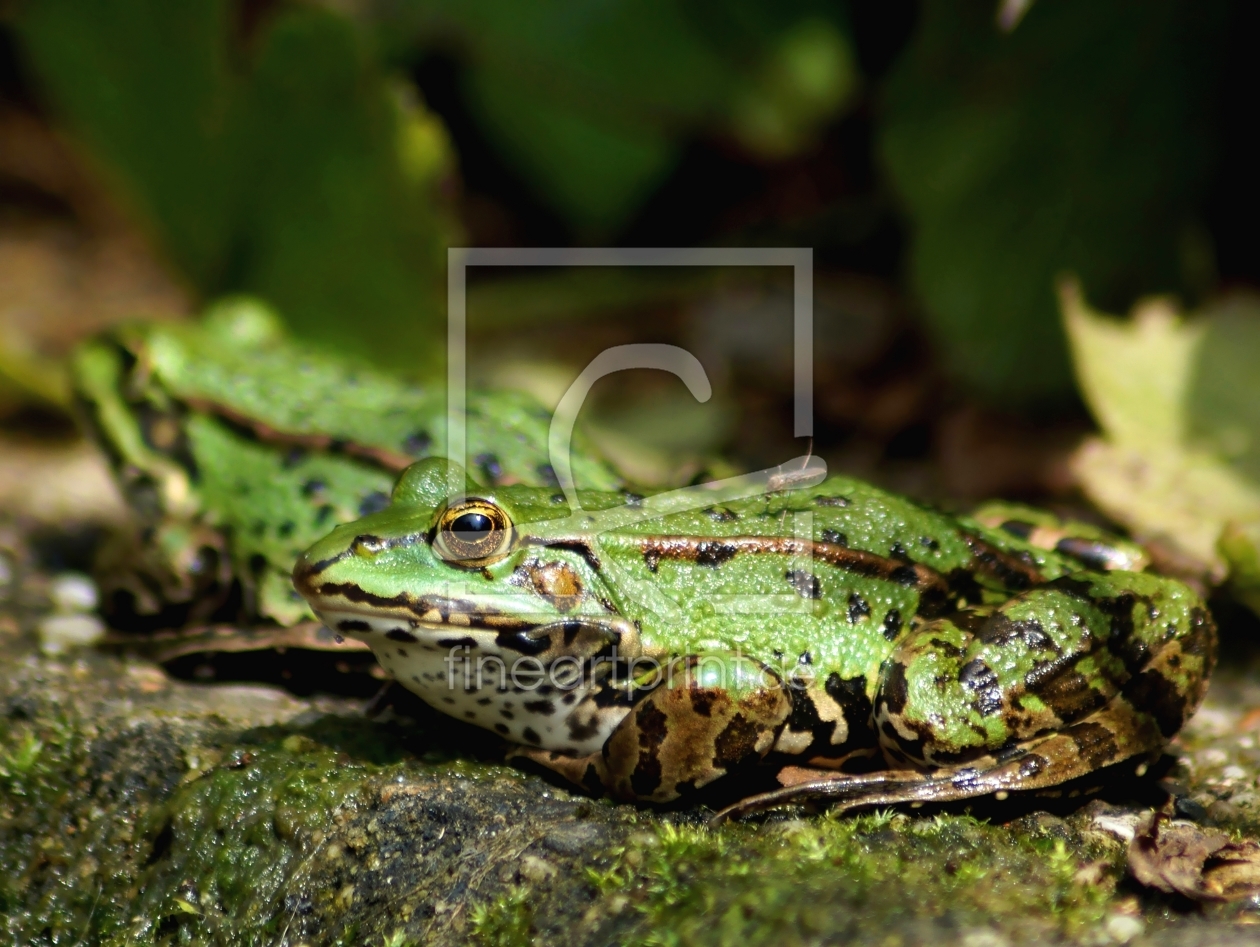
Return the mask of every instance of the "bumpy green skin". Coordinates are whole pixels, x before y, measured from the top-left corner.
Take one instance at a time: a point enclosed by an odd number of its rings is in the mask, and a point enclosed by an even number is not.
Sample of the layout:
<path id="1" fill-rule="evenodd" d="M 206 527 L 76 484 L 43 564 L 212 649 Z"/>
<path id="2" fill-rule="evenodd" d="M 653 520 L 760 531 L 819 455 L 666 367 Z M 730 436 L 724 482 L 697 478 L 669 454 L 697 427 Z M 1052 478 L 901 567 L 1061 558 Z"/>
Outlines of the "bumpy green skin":
<path id="1" fill-rule="evenodd" d="M 886 771 L 835 780 L 825 791 L 857 804 L 946 798 L 1049 787 L 1162 746 L 1200 702 L 1214 660 L 1215 628 L 1202 600 L 1177 581 L 1142 573 L 1090 571 L 1078 560 L 964 518 L 950 517 L 847 477 L 592 533 L 569 521 L 563 496 L 527 487 L 466 488 L 508 516 L 515 532 L 503 556 L 473 565 L 446 561 L 436 548 L 450 473 L 441 461 L 416 464 L 399 480 L 390 508 L 339 528 L 304 553 L 294 571 L 295 584 L 332 628 L 366 641 L 398 679 L 437 707 L 533 748 L 529 755 L 579 782 L 628 798 L 669 801 L 747 765 L 796 762 L 835 770 L 881 757 Z M 582 685 L 545 691 L 514 682 L 482 687 L 451 676 L 450 657 L 531 659 L 549 667 L 562 659 L 589 662 Z M 586 510 L 616 508 L 624 499 L 614 493 L 583 495 Z M 634 661 L 653 657 L 666 675 L 652 678 Z"/>
<path id="2" fill-rule="evenodd" d="M 445 451 L 445 386 L 422 386 L 303 347 L 285 338 L 276 319 L 255 303 L 236 303 L 213 311 L 199 324 L 133 324 L 78 349 L 72 367 L 82 417 L 112 460 L 126 496 L 143 520 L 142 548 L 115 557 L 142 560 L 143 581 L 114 577 L 118 595 L 111 597 L 124 624 L 131 617 L 155 627 L 196 623 L 217 617 L 252 623 L 261 619 L 288 625 L 312 618 L 303 600 L 294 594 L 287 575 L 297 554 L 333 526 L 383 505 L 399 472 L 414 460 Z M 509 392 L 469 392 L 467 418 L 468 453 L 487 482 L 544 485 L 555 480 L 545 451 L 550 414 L 528 396 Z M 573 468 L 577 482 L 602 490 L 620 486 L 619 476 L 583 451 L 579 440 Z"/>

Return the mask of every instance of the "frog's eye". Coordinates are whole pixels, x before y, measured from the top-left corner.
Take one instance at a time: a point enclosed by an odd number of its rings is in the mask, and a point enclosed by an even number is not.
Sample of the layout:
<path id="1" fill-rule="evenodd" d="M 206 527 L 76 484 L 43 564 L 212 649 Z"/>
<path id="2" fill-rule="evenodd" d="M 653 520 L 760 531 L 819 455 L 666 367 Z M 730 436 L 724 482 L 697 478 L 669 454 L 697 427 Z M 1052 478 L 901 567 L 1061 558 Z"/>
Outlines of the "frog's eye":
<path id="1" fill-rule="evenodd" d="M 491 502 L 483 499 L 470 498 L 446 509 L 440 517 L 434 534 L 433 547 L 436 553 L 446 561 L 469 566 L 480 567 L 502 558 L 510 552 L 513 543 L 514 533 L 510 519 L 504 510 Z"/>

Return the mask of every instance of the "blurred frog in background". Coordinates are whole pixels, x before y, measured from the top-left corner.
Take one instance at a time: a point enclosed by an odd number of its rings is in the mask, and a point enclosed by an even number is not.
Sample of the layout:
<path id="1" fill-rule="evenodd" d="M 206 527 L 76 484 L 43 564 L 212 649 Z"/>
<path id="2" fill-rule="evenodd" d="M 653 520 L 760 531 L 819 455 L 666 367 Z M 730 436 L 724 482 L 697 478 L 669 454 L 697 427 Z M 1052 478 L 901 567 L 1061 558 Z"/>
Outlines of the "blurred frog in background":
<path id="1" fill-rule="evenodd" d="M 214 621 L 293 625 L 315 617 L 288 579 L 296 556 L 336 525 L 385 508 L 396 477 L 414 461 L 446 451 L 446 392 L 444 383 L 417 383 L 311 348 L 287 337 L 277 317 L 260 302 L 239 299 L 218 304 L 200 322 L 127 324 L 81 346 L 72 359 L 72 374 L 78 413 L 110 461 L 117 480 L 138 521 L 137 531 L 103 550 L 100 573 L 105 611 L 112 624 L 131 630 L 192 626 Z M 466 430 L 467 453 L 479 478 L 488 485 L 555 485 L 546 447 L 551 412 L 531 397 L 515 391 L 468 391 Z M 623 479 L 578 438 L 574 452 L 574 476 L 581 485 L 606 491 L 621 488 Z"/>

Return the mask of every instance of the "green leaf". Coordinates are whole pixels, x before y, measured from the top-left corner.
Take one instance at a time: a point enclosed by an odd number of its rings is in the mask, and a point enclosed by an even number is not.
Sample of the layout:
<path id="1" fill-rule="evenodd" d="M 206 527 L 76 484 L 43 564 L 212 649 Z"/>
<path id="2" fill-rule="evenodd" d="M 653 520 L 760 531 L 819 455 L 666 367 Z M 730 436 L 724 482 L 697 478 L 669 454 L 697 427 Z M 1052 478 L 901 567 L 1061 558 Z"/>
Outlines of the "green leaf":
<path id="1" fill-rule="evenodd" d="M 560 0 L 528 5 L 510 0 L 377 0 L 364 15 L 394 59 L 407 62 L 417 48 L 454 51 L 465 65 L 463 91 L 485 134 L 528 187 L 584 237 L 606 235 L 625 225 L 677 160 L 687 139 L 714 135 L 731 138 L 762 157 L 781 158 L 810 147 L 820 130 L 851 102 L 859 79 L 844 13 L 817 0 L 789 0 L 771 5 L 757 0 L 730 0 L 719 5 L 701 0 Z"/>
<path id="2" fill-rule="evenodd" d="M 383 72 L 366 38 L 350 19 L 311 5 L 281 6 L 270 12 L 247 38 L 238 34 L 235 5 L 219 0 L 191 4 L 146 0 L 45 0 L 23 6 L 16 24 L 23 51 L 56 114 L 87 147 L 170 259 L 205 298 L 241 291 L 267 297 L 299 333 L 334 347 L 410 368 L 433 365 L 441 336 L 445 252 L 452 226 L 435 198 L 437 182 L 449 167 L 441 125 L 416 103 L 407 103 Z"/>
<path id="3" fill-rule="evenodd" d="M 1136 307 L 1131 319 L 1123 322 L 1088 309 L 1074 282 L 1061 287 L 1063 313 L 1081 392 L 1105 435 L 1085 442 L 1074 457 L 1074 469 L 1083 488 L 1095 503 L 1142 538 L 1155 539 L 1219 581 L 1226 576 L 1241 599 L 1260 612 L 1260 479 L 1256 462 L 1260 431 L 1260 375 L 1260 298 L 1239 296 L 1216 303 L 1191 317 L 1180 316 L 1167 300 L 1150 300 Z"/>
<path id="4" fill-rule="evenodd" d="M 1105 304 L 1116 304 L 1153 291 L 1194 288 L 1182 266 L 1182 250 L 1211 167 L 1210 105 L 1226 5 L 1219 0 L 1193 6 L 1165 0 L 1142 4 L 1101 4 L 1078 0 L 1035 4 L 1012 34 L 996 28 L 992 5 L 926 0 L 916 36 L 888 79 L 883 106 L 882 153 L 913 227 L 909 272 L 950 368 L 975 388 L 994 399 L 1023 400 L 1063 397 L 1070 384 L 1066 349 L 1054 306 L 1053 283 L 1058 274 L 1071 269 Z"/>
<path id="5" fill-rule="evenodd" d="M 469 98 L 493 142 L 535 188 L 541 198 L 584 234 L 606 234 L 625 223 L 677 162 L 680 146 L 655 126 L 612 123 L 559 104 L 522 86 L 511 76 L 489 67 L 471 72 L 466 85 Z"/>

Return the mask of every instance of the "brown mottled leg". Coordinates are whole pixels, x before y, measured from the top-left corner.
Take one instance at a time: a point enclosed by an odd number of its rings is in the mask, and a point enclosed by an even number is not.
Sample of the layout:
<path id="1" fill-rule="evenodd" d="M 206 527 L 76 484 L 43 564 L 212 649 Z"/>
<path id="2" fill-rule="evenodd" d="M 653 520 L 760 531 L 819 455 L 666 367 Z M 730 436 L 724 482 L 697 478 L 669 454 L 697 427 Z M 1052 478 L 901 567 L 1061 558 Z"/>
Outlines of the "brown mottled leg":
<path id="1" fill-rule="evenodd" d="M 945 802 L 993 794 L 1049 788 L 1123 760 L 1151 754 L 1163 746 L 1167 738 L 1151 714 L 1136 710 L 1124 695 L 1118 695 L 1105 706 L 1063 730 L 1024 741 L 999 754 L 986 755 L 963 765 L 945 767 L 926 773 L 909 770 L 893 770 L 853 776 L 827 774 L 810 780 L 807 769 L 794 767 L 787 777 L 798 781 L 784 788 L 749 797 L 715 814 L 712 824 L 793 803 L 820 801 L 844 811 L 856 808 L 912 803 Z"/>
<path id="2" fill-rule="evenodd" d="M 1101 707 L 1066 726 L 969 761 L 924 772 L 902 769 L 852 776 L 821 772 L 813 779 L 805 768 L 792 767 L 786 774 L 793 784 L 737 802 L 713 816 L 713 824 L 783 805 L 809 801 L 823 801 L 844 810 L 909 803 L 946 802 L 992 794 L 1047 789 L 1105 767 L 1159 751 L 1197 707 L 1207 687 L 1207 676 L 1215 657 L 1215 627 L 1205 612 L 1188 634 L 1167 643 L 1124 688 Z M 1170 683 L 1195 660 L 1204 670 L 1183 688 L 1173 688 Z"/>
<path id="3" fill-rule="evenodd" d="M 668 802 L 723 775 L 739 765 L 760 760 L 769 752 L 791 711 L 790 698 L 777 674 L 752 661 L 728 655 L 694 655 L 676 660 L 665 672 L 663 683 L 639 701 L 607 740 L 602 752 L 579 758 L 540 750 L 517 750 L 513 755 L 529 759 L 592 791 L 601 786 L 619 799 Z"/>

